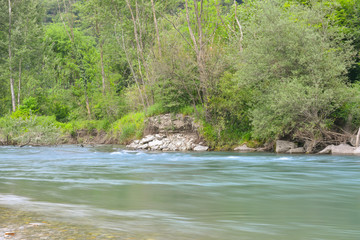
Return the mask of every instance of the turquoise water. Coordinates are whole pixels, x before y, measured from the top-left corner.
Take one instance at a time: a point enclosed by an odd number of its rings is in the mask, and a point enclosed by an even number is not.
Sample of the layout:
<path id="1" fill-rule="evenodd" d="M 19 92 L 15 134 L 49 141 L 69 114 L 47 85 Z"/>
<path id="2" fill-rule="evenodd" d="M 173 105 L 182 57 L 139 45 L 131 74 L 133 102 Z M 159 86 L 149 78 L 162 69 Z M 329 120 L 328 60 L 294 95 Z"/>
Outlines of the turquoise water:
<path id="1" fill-rule="evenodd" d="M 293 155 L 259 154 L 242 154 L 230 152 L 184 153 L 151 153 L 125 150 L 118 146 L 104 146 L 84 148 L 76 146 L 62 146 L 58 147 L 0 147 L 0 206 L 32 211 L 57 220 L 136 234 L 140 239 L 167 240 L 240 240 L 245 239 L 258 240 L 337 239 L 356 240 L 360 239 L 360 157 L 347 156 Z"/>

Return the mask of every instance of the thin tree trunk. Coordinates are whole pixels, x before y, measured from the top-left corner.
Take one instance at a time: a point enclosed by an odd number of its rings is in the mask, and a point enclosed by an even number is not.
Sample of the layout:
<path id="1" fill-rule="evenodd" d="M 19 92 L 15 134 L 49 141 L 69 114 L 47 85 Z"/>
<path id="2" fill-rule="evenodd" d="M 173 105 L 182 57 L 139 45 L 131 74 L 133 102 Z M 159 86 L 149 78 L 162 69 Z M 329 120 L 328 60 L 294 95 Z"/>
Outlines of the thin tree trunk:
<path id="1" fill-rule="evenodd" d="M 188 5 L 188 0 L 185 1 L 186 18 L 190 35 L 191 38 L 193 42 L 196 55 L 197 66 L 199 73 L 200 89 L 202 90 L 203 98 L 204 99 L 201 99 L 206 114 L 207 108 L 206 104 L 207 100 L 207 83 L 208 79 L 207 78 L 204 47 L 203 36 L 202 22 L 203 4 L 203 0 L 201 0 L 200 5 L 200 12 L 197 5 L 197 0 L 193 0 L 194 5 L 194 9 L 197 26 L 198 36 L 198 41 L 196 38 L 192 29 L 190 21 L 190 17 Z"/>
<path id="2" fill-rule="evenodd" d="M 198 55 L 198 51 L 199 51 L 196 39 L 193 32 L 191 27 L 190 20 L 188 5 L 188 0 L 185 0 L 186 15 L 186 19 L 188 24 L 188 31 L 189 29 L 190 36 L 192 40 L 194 45 L 194 49 L 197 55 Z"/>
<path id="3" fill-rule="evenodd" d="M 146 97 L 146 93 L 144 90 L 145 97 L 144 97 L 140 87 L 139 80 L 138 82 L 137 76 L 134 69 L 133 65 L 125 45 L 125 41 L 123 35 L 122 36 L 122 44 L 125 54 L 126 57 L 129 64 L 130 69 L 132 74 L 133 74 L 134 79 L 137 86 L 142 103 L 144 107 L 145 112 L 146 112 L 147 106 L 145 103 L 145 98 L 148 98 Z"/>
<path id="4" fill-rule="evenodd" d="M 74 43 L 73 39 L 68 30 L 65 22 L 63 17 L 61 13 L 61 10 L 59 0 L 57 0 L 59 13 L 61 19 L 64 26 L 66 32 L 68 36 L 70 41 L 73 43 Z"/>
<path id="5" fill-rule="evenodd" d="M 140 56 L 143 67 L 144 67 L 146 76 L 148 80 L 150 79 L 149 77 L 148 70 L 144 56 L 142 47 L 142 43 L 140 43 L 139 35 L 137 25 L 138 19 L 138 13 L 137 0 L 136 3 L 136 10 L 135 15 L 136 13 L 136 19 L 135 17 L 131 6 L 129 0 L 126 0 L 127 5 L 130 12 L 133 24 L 133 30 L 136 43 L 138 56 Z M 145 92 L 144 92 L 147 105 L 149 104 L 148 98 Z M 145 84 L 145 83 L 142 77 L 143 84 Z M 141 73 L 141 67 L 139 70 L 140 70 Z"/>
<path id="6" fill-rule="evenodd" d="M 19 75 L 18 90 L 18 97 L 17 102 L 18 100 L 18 106 L 20 106 L 21 89 L 21 85 L 22 69 L 22 58 L 20 58 L 19 65 Z"/>
<path id="7" fill-rule="evenodd" d="M 74 37 L 73 24 L 73 17 L 70 22 L 70 19 L 69 22 L 70 23 L 72 24 L 69 24 L 70 29 L 72 38 L 74 41 Z M 65 0 L 63 0 L 63 3 L 65 11 L 66 14 L 70 12 L 71 15 L 71 11 L 68 10 Z M 69 0 L 69 6 L 71 9 L 71 4 Z"/>
<path id="8" fill-rule="evenodd" d="M 134 70 L 134 68 L 126 47 L 124 38 L 124 34 L 122 32 L 122 40 L 121 44 L 117 33 L 116 32 L 116 23 L 115 22 L 114 29 L 116 39 L 120 46 L 121 45 L 122 45 L 127 61 L 129 64 L 130 70 L 133 76 L 137 87 L 139 92 L 139 95 L 141 99 L 144 108 L 145 114 L 147 111 L 147 107 L 145 103 L 144 97 L 140 87 L 139 80 L 138 82 L 137 76 Z M 115 9 L 117 17 L 118 18 L 121 20 L 120 15 L 119 17 L 118 11 L 116 6 L 115 4 Z M 146 92 L 143 93 L 146 94 Z M 116 21 L 117 23 L 117 20 Z"/>
<path id="9" fill-rule="evenodd" d="M 103 41 L 101 41 L 100 44 L 100 55 L 101 67 L 102 83 L 102 92 L 104 96 L 106 93 L 106 79 L 104 67 L 103 54 Z"/>
<path id="10" fill-rule="evenodd" d="M 236 0 L 234 0 L 235 10 L 235 19 L 239 28 L 240 34 L 239 44 L 240 52 L 244 51 L 243 50 L 242 44 L 243 38 L 243 34 L 242 27 L 239 20 L 237 16 L 237 4 Z"/>
<path id="11" fill-rule="evenodd" d="M 358 147 L 359 147 L 360 133 L 360 128 L 359 128 L 356 139 L 356 143 L 355 146 Z"/>
<path id="12" fill-rule="evenodd" d="M 11 0 L 8 0 L 9 8 L 9 25 L 8 36 L 9 40 L 8 44 L 9 60 L 9 65 L 10 83 L 11 93 L 12 107 L 12 111 L 15 112 L 16 110 L 15 94 L 14 87 L 14 80 L 12 76 L 12 61 L 11 40 L 11 36 L 12 18 L 12 13 L 11 4 Z"/>
<path id="13" fill-rule="evenodd" d="M 160 38 L 158 26 L 157 21 L 155 7 L 154 0 L 151 0 L 153 14 L 154 20 L 154 22 L 156 33 L 158 45 L 159 54 L 160 58 L 162 54 L 160 53 L 162 52 L 161 49 Z"/>
<path id="14" fill-rule="evenodd" d="M 89 120 L 91 120 L 91 112 L 90 108 L 89 101 L 87 93 L 87 89 L 85 86 L 85 91 L 84 91 L 86 103 L 86 106 Z"/>

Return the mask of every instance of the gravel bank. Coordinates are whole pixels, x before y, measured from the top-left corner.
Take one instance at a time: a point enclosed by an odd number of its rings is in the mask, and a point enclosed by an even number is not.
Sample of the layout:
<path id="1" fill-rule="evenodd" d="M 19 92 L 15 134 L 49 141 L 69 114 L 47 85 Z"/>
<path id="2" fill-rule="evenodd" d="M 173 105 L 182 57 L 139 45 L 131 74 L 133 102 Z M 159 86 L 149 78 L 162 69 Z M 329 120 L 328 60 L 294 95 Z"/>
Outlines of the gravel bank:
<path id="1" fill-rule="evenodd" d="M 62 222 L 48 221 L 42 217 L 30 212 L 19 211 L 17 210 L 0 207 L 0 240 L 34 240 L 51 239 L 68 240 L 107 239 L 131 240 L 140 239 L 127 233 L 121 233 L 103 229 L 98 229 L 93 226 L 88 226 L 74 225 Z"/>

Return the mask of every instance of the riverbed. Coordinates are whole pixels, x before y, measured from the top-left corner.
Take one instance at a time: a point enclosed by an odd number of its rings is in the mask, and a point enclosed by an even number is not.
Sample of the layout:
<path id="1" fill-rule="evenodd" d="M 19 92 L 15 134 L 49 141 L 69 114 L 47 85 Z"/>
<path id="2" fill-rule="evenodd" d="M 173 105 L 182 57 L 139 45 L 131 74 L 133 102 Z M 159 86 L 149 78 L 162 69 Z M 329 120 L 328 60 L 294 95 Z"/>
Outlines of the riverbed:
<path id="1" fill-rule="evenodd" d="M 311 155 L 284 155 L 265 153 L 244 154 L 231 152 L 173 153 L 129 151 L 119 146 L 80 147 L 75 145 L 51 147 L 0 147 L 0 208 L 10 216 L 0 218 L 0 235 L 2 229 L 8 231 L 22 227 L 23 233 L 27 229 L 46 229 L 44 239 L 107 239 L 196 240 L 241 240 L 251 239 L 262 240 L 339 239 L 360 240 L 360 157 L 353 156 Z M 29 226 L 33 221 L 45 224 L 37 226 Z M 61 235 L 62 230 L 71 234 Z M 56 238 L 50 236 L 58 234 Z"/>

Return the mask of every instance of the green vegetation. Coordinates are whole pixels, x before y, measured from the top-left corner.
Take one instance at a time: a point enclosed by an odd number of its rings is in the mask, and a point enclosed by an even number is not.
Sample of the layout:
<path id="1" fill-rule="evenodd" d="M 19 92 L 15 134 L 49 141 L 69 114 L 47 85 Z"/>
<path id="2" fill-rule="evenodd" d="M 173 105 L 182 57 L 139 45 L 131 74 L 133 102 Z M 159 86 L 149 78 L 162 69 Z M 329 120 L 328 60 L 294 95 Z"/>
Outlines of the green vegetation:
<path id="1" fill-rule="evenodd" d="M 180 113 L 194 116 L 202 126 L 200 132 L 212 149 L 229 149 L 235 145 L 243 143 L 253 146 L 270 143 L 279 138 L 294 140 L 300 143 L 311 142 L 315 147 L 331 142 L 340 142 L 360 127 L 360 2 L 355 0 L 250 0 L 246 1 L 226 0 L 152 0 L 148 1 L 132 0 L 77 0 L 71 1 L 45 0 L 12 1 L 0 0 L 0 54 L 0 141 L 4 144 L 50 144 L 66 142 L 69 136 L 77 140 L 80 130 L 92 136 L 103 132 L 108 140 L 125 143 L 142 136 L 146 117 L 167 113 Z"/>

